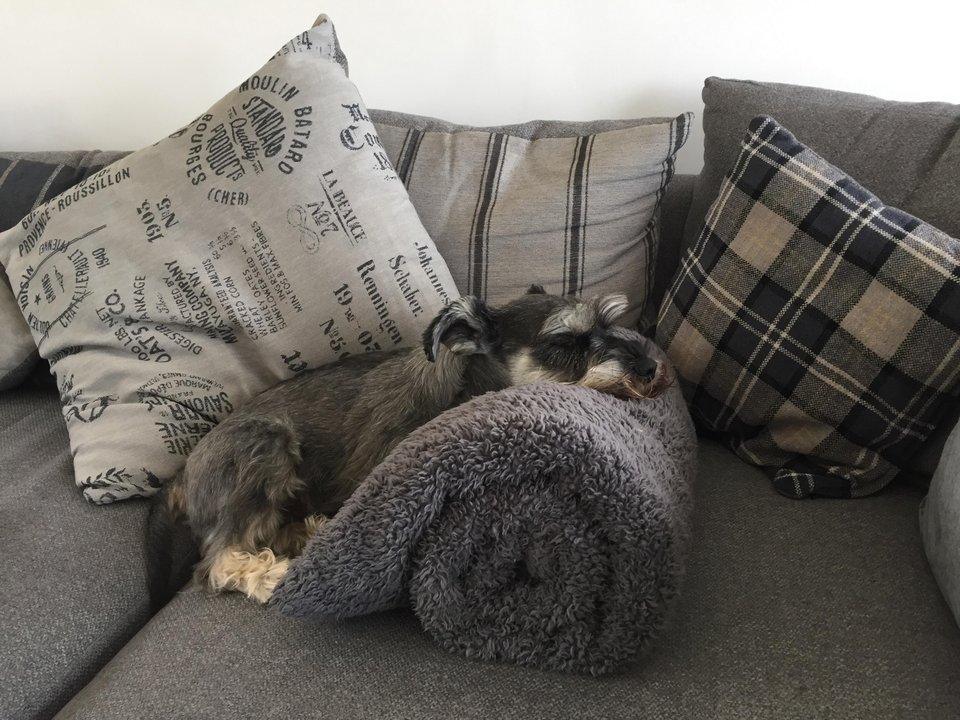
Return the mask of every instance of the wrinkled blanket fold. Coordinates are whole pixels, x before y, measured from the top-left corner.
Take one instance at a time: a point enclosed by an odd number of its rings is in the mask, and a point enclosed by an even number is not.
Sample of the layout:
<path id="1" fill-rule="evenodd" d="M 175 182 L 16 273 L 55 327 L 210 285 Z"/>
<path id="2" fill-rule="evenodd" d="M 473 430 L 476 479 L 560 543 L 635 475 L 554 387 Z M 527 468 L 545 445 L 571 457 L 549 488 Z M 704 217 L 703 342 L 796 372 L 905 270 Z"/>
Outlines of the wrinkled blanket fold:
<path id="1" fill-rule="evenodd" d="M 623 400 L 578 387 L 538 384 L 485 395 L 445 413 L 409 436 L 379 465 L 338 514 L 315 535 L 272 596 L 271 604 L 287 616 L 340 618 L 409 605 L 438 645 L 469 657 L 596 674 L 607 673 L 636 658 L 655 637 L 679 588 L 688 537 L 696 446 L 692 424 L 677 387 L 652 400 Z"/>

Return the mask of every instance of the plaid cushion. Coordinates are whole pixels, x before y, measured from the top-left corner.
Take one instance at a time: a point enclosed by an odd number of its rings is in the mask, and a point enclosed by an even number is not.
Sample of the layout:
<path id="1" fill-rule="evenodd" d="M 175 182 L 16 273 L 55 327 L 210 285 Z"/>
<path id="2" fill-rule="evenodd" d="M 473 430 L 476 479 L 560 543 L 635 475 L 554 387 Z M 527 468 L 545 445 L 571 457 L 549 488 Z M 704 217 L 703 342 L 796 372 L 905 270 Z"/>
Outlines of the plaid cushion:
<path id="1" fill-rule="evenodd" d="M 775 487 L 787 496 L 858 496 L 874 492 L 890 481 L 931 432 L 957 384 L 960 361 L 960 242 L 897 208 L 885 206 L 877 197 L 817 155 L 769 116 L 754 119 L 740 153 L 662 305 L 656 337 L 675 363 L 694 418 L 707 430 L 721 435 L 744 460 L 773 469 Z"/>
<path id="2" fill-rule="evenodd" d="M 628 319 L 635 323 L 647 309 L 645 325 L 652 325 L 657 309 L 648 302 L 653 286 L 659 236 L 659 202 L 674 170 L 674 156 L 688 138 L 691 114 L 670 118 L 582 122 L 536 121 L 518 125 L 478 128 L 395 112 L 371 111 L 380 138 L 426 228 L 442 254 L 461 292 L 477 295 L 495 304 L 510 301 L 535 281 L 553 293 L 590 296 L 613 292 L 626 293 L 633 310 Z"/>

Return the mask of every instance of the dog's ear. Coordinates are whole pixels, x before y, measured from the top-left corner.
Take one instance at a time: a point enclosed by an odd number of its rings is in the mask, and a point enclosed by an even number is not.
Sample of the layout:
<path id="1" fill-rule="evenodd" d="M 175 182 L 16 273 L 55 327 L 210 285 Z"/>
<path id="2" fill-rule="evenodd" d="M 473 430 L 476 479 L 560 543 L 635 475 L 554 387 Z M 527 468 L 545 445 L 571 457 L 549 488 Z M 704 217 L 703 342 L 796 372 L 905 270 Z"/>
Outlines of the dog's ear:
<path id="1" fill-rule="evenodd" d="M 447 305 L 432 321 L 425 331 L 423 337 L 423 347 L 427 358 L 432 362 L 436 361 L 441 343 L 454 353 L 463 355 L 491 353 L 497 343 L 498 337 L 495 319 L 491 310 L 480 300 L 471 296 L 465 296 Z"/>
<path id="2" fill-rule="evenodd" d="M 538 284 L 532 284 L 528 289 L 526 294 L 547 294 L 543 286 Z"/>
<path id="3" fill-rule="evenodd" d="M 594 299 L 593 303 L 596 310 L 598 322 L 605 327 L 610 326 L 626 313 L 631 308 L 626 295 L 617 293 L 607 295 Z"/>

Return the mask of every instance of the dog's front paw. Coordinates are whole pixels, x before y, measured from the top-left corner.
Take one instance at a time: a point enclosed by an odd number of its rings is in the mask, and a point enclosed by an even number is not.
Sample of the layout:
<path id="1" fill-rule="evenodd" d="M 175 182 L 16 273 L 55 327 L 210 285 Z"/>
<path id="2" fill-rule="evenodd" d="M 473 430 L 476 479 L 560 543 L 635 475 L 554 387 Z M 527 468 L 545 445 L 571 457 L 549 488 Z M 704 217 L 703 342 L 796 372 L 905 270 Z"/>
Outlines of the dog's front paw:
<path id="1" fill-rule="evenodd" d="M 277 586 L 289 569 L 290 560 L 286 558 L 277 558 L 269 571 L 268 569 L 248 594 L 248 596 L 263 604 L 267 602 Z"/>
<path id="2" fill-rule="evenodd" d="M 231 591 L 238 591 L 261 603 L 266 603 L 276 587 L 288 570 L 290 561 L 286 556 L 276 556 L 271 549 L 264 549 L 256 553 L 233 549 L 223 552 L 214 562 L 209 575 L 209 585 L 214 592 Z"/>

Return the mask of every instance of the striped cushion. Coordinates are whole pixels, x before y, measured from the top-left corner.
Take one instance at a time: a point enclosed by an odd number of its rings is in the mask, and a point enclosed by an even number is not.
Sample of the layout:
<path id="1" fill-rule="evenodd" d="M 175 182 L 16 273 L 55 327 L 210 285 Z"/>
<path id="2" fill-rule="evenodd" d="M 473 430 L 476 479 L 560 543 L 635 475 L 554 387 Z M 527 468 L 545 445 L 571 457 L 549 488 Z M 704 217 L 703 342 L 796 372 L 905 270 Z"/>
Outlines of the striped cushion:
<path id="1" fill-rule="evenodd" d="M 33 209 L 99 170 L 105 165 L 120 157 L 122 153 L 80 152 L 61 152 L 57 153 L 0 153 L 0 233 L 14 226 Z M 0 390 L 16 386 L 26 377 L 38 359 L 36 347 L 31 334 L 19 310 L 5 274 L 0 271 L 0 327 L 6 341 L 0 345 Z"/>
<path id="2" fill-rule="evenodd" d="M 678 369 L 694 418 L 707 430 L 720 434 L 744 459 L 773 470 L 775 488 L 789 496 L 857 496 L 874 492 L 889 482 L 929 435 L 956 389 L 960 366 L 960 242 L 901 210 L 888 206 L 815 153 L 768 116 L 754 119 L 740 153 L 662 305 L 657 336 Z"/>
<path id="3" fill-rule="evenodd" d="M 538 122 L 492 128 L 475 128 L 399 113 L 374 110 L 371 114 L 387 152 L 407 188 L 423 224 L 436 243 L 461 291 L 498 303 L 514 298 L 534 281 L 557 294 L 593 295 L 611 292 L 625 292 L 632 303 L 634 322 L 645 312 L 651 322 L 656 308 L 648 308 L 659 238 L 659 200 L 674 171 L 674 156 L 687 139 L 691 116 L 576 123 Z"/>

